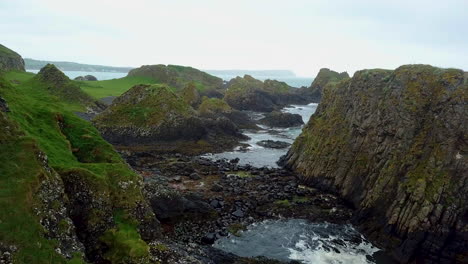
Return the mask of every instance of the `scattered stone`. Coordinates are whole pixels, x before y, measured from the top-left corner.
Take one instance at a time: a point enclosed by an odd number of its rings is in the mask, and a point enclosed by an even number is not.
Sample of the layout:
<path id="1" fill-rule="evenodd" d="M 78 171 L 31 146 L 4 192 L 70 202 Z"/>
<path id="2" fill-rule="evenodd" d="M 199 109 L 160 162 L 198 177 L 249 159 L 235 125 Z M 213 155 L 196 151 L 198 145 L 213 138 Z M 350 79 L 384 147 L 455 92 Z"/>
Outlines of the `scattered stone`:
<path id="1" fill-rule="evenodd" d="M 189 176 L 190 179 L 195 180 L 200 180 L 201 178 L 199 174 L 197 173 L 191 173 Z"/>
<path id="2" fill-rule="evenodd" d="M 244 217 L 244 212 L 242 210 L 238 209 L 231 214 L 234 216 L 240 218 Z"/>

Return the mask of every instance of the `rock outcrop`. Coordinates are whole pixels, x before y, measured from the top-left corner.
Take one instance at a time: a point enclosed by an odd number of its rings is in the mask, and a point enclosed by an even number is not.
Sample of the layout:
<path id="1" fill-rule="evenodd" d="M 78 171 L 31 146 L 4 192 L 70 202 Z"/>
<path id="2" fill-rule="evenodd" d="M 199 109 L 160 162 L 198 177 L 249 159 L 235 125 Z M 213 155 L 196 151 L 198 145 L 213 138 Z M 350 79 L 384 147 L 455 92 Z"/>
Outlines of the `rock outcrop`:
<path id="1" fill-rule="evenodd" d="M 288 148 L 291 144 L 286 142 L 281 141 L 267 140 L 263 140 L 256 143 L 256 144 L 263 147 L 267 148 L 280 149 Z"/>
<path id="2" fill-rule="evenodd" d="M 38 74 L 33 78 L 43 85 L 41 87 L 51 94 L 61 99 L 68 103 L 72 103 L 84 106 L 86 106 L 90 112 L 96 112 L 102 111 L 105 107 L 105 105 L 95 100 L 90 96 L 83 91 L 81 89 L 76 83 L 72 81 L 62 72 L 58 68 L 51 64 L 48 64 L 40 70 Z"/>
<path id="3" fill-rule="evenodd" d="M 287 113 L 278 111 L 275 111 L 264 115 L 266 116 L 258 121 L 261 122 L 259 123 L 272 127 L 285 127 L 283 128 L 289 127 L 300 126 L 304 124 L 303 119 L 302 121 L 302 116 L 298 114 Z"/>
<path id="4" fill-rule="evenodd" d="M 339 73 L 334 71 L 327 68 L 322 68 L 314 79 L 311 85 L 308 89 L 309 95 L 310 96 L 312 101 L 315 102 L 319 102 L 322 96 L 322 92 L 325 86 L 330 83 L 335 83 L 345 79 L 348 79 L 349 77 L 348 73 L 346 72 Z"/>
<path id="5" fill-rule="evenodd" d="M 128 74 L 128 76 L 139 76 L 152 78 L 156 83 L 166 84 L 179 90 L 184 89 L 189 83 L 193 83 L 202 96 L 217 95 L 214 97 L 221 97 L 224 92 L 222 79 L 211 75 L 195 68 L 175 65 L 161 65 L 145 65 L 132 70 Z"/>
<path id="6" fill-rule="evenodd" d="M 303 175 L 304 181 L 338 193 L 350 201 L 358 210 L 355 221 L 369 237 L 383 246 L 392 250 L 393 255 L 401 262 L 436 263 L 466 263 L 468 256 L 468 130 L 468 83 L 463 71 L 453 69 L 442 69 L 424 65 L 405 65 L 393 71 L 383 70 L 365 70 L 356 72 L 352 79 L 345 80 L 333 85 L 326 86 L 322 100 L 317 110 L 289 151 L 285 159 L 288 166 Z"/>
<path id="7" fill-rule="evenodd" d="M 112 105 L 94 119 L 95 125 L 109 142 L 119 145 L 150 145 L 156 147 L 164 147 L 167 151 L 171 150 L 166 144 L 174 146 L 178 145 L 182 152 L 192 151 L 207 152 L 232 147 L 237 144 L 238 140 L 244 138 L 235 125 L 228 119 L 221 116 L 207 117 L 199 115 L 183 98 L 175 94 L 166 85 L 139 85 L 132 88 L 121 96 L 115 99 Z M 197 145 L 201 148 L 187 146 L 191 144 Z"/>
<path id="8" fill-rule="evenodd" d="M 283 82 L 272 80 L 265 80 L 264 82 L 256 79 L 249 75 L 245 75 L 244 77 L 237 77 L 231 80 L 227 84 L 227 90 L 223 99 L 232 107 L 239 110 L 247 110 L 263 112 L 270 112 L 274 110 L 279 109 L 289 104 L 304 104 L 309 102 L 307 97 L 302 92 L 306 90 L 291 87 Z"/>
<path id="9" fill-rule="evenodd" d="M 201 98 L 199 93 L 196 87 L 195 83 L 191 82 L 186 85 L 186 87 L 180 92 L 180 96 L 184 99 L 185 102 L 195 108 L 201 103 Z"/>
<path id="10" fill-rule="evenodd" d="M 83 76 L 79 76 L 75 78 L 74 79 L 74 80 L 81 81 L 95 81 L 99 80 L 94 76 L 92 75 L 87 75 Z"/>
<path id="11" fill-rule="evenodd" d="M 17 53 L 0 44 L 0 71 L 25 71 L 25 64 L 23 58 Z"/>

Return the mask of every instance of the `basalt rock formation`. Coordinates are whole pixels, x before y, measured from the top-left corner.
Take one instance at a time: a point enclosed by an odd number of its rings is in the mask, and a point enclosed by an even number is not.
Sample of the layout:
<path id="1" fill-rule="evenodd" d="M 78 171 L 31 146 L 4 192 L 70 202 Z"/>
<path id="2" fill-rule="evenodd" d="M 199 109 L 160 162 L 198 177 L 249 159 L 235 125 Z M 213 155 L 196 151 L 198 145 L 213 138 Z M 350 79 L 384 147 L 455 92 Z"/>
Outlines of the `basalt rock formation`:
<path id="1" fill-rule="evenodd" d="M 17 53 L 0 44 L 0 71 L 25 71 L 25 66 L 23 58 Z"/>
<path id="2" fill-rule="evenodd" d="M 128 76 L 138 76 L 151 78 L 158 83 L 166 84 L 179 90 L 184 89 L 189 83 L 193 83 L 202 96 L 217 97 L 222 97 L 224 92 L 222 79 L 211 75 L 195 68 L 175 65 L 161 65 L 145 65 L 132 70 L 128 74 Z"/>
<path id="3" fill-rule="evenodd" d="M 304 104 L 309 102 L 308 98 L 302 93 L 306 90 L 291 87 L 283 82 L 272 80 L 265 80 L 264 82 L 256 79 L 249 75 L 245 75 L 244 77 L 237 77 L 231 80 L 227 84 L 227 90 L 223 99 L 232 107 L 239 110 L 247 110 L 263 112 L 270 112 L 274 110 L 279 109 L 289 104 Z"/>
<path id="4" fill-rule="evenodd" d="M 302 121 L 302 116 L 298 114 L 287 113 L 278 111 L 274 111 L 265 115 L 265 117 L 259 120 L 260 123 L 271 127 L 285 127 L 283 128 L 289 127 L 300 126 L 304 124 L 303 119 Z"/>
<path id="5" fill-rule="evenodd" d="M 368 236 L 382 246 L 392 250 L 394 256 L 401 262 L 436 263 L 466 263 L 468 259 L 468 129 L 468 83 L 463 71 L 454 69 L 441 69 L 426 65 L 406 65 L 394 70 L 365 70 L 356 72 L 353 77 L 333 85 L 327 85 L 318 109 L 295 142 L 285 158 L 287 165 L 301 174 L 304 181 L 338 193 L 351 202 L 358 210 L 355 221 Z"/>
<path id="6" fill-rule="evenodd" d="M 349 78 L 348 72 L 344 72 L 340 73 L 334 71 L 327 68 L 322 68 L 314 79 L 311 85 L 308 89 L 308 94 L 313 102 L 319 102 L 322 96 L 322 92 L 325 86 L 329 83 L 335 83 L 345 79 Z"/>
<path id="7" fill-rule="evenodd" d="M 208 152 L 232 147 L 237 144 L 238 140 L 244 138 L 235 125 L 227 118 L 220 116 L 208 117 L 200 115 L 181 97 L 174 93 L 166 85 L 137 85 L 113 101 L 113 104 L 95 118 L 93 122 L 107 140 L 114 144 L 126 146 L 140 145 L 152 146 L 156 148 L 163 148 L 167 151 L 172 149 L 169 145 L 175 148 L 180 147 L 179 151 L 185 152 L 190 151 Z M 186 147 L 189 145 L 195 145 L 198 147 Z"/>

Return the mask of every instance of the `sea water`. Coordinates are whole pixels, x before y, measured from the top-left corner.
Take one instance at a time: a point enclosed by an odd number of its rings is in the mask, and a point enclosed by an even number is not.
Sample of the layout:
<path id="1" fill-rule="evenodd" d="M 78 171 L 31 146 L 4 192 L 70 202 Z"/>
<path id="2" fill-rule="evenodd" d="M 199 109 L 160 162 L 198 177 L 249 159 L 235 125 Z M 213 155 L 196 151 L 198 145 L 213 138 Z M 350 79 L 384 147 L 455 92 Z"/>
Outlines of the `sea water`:
<path id="1" fill-rule="evenodd" d="M 127 76 L 127 73 L 123 72 L 95 72 L 75 71 L 63 71 L 64 74 L 71 79 L 73 79 L 79 76 L 91 75 L 95 76 L 98 80 L 107 80 L 121 78 Z M 38 70 L 27 70 L 28 72 L 37 73 L 40 71 Z"/>
<path id="2" fill-rule="evenodd" d="M 224 251 L 229 252 L 242 257 L 251 257 L 262 256 L 283 261 L 287 261 L 296 260 L 306 264 L 352 264 L 381 263 L 373 257 L 380 250 L 368 241 L 350 225 L 340 225 L 328 223 L 316 223 L 300 219 L 290 219 L 286 220 L 268 220 L 250 225 L 246 231 L 240 232 L 239 236 L 230 236 L 217 240 L 213 246 Z"/>
<path id="3" fill-rule="evenodd" d="M 99 80 L 105 80 L 121 78 L 127 76 L 128 73 L 122 72 L 96 72 L 74 71 L 63 71 L 65 75 L 72 79 L 73 79 L 79 76 L 91 75 L 95 76 Z M 295 87 L 310 86 L 314 78 L 296 77 L 274 76 L 253 76 L 256 78 L 263 81 L 263 80 L 270 79 L 286 82 L 289 86 Z M 218 73 L 217 77 L 221 78 L 226 81 L 236 77 L 237 76 L 231 75 L 219 75 Z M 27 72 L 38 73 L 40 70 L 29 70 L 28 68 Z"/>
<path id="4" fill-rule="evenodd" d="M 248 145 L 247 149 L 242 148 L 238 148 L 232 151 L 214 154 L 208 154 L 204 156 L 215 160 L 224 158 L 229 159 L 239 158 L 239 164 L 243 165 L 248 164 L 257 167 L 278 167 L 276 163 L 280 157 L 286 154 L 289 148 L 281 149 L 273 149 L 260 146 L 256 143 L 263 140 L 271 140 L 287 142 L 291 144 L 293 143 L 295 138 L 300 135 L 303 126 L 300 126 L 288 128 L 273 128 L 265 126 L 260 126 L 261 130 L 244 130 L 243 134 L 249 137 L 249 140 L 241 142 Z M 311 116 L 315 111 L 318 105 L 315 102 L 307 105 L 295 105 L 282 109 L 282 111 L 301 115 L 304 123 L 307 123 Z M 249 112 L 250 116 L 254 119 L 259 119 L 263 117 L 262 113 Z"/>

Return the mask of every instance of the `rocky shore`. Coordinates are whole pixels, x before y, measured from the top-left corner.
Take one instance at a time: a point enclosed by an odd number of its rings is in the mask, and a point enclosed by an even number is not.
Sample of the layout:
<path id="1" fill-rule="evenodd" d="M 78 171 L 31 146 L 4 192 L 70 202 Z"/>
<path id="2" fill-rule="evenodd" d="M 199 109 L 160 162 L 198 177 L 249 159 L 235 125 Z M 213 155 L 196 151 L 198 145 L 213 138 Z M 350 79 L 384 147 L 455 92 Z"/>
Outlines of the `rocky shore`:
<path id="1" fill-rule="evenodd" d="M 236 236 L 250 224 L 267 219 L 281 219 L 285 218 L 306 219 L 316 222 L 349 223 L 354 211 L 342 200 L 336 196 L 304 185 L 294 173 L 283 169 L 264 168 L 255 168 L 248 165 L 242 166 L 237 164 L 238 160 L 220 160 L 214 161 L 201 157 L 176 154 L 164 154 L 145 152 L 126 152 L 120 153 L 139 174 L 143 175 L 144 185 L 144 195 L 161 223 L 166 243 L 181 245 L 210 245 L 218 239 L 228 236 Z M 213 257 L 208 254 L 207 258 Z"/>

